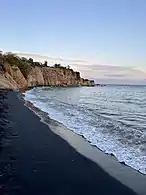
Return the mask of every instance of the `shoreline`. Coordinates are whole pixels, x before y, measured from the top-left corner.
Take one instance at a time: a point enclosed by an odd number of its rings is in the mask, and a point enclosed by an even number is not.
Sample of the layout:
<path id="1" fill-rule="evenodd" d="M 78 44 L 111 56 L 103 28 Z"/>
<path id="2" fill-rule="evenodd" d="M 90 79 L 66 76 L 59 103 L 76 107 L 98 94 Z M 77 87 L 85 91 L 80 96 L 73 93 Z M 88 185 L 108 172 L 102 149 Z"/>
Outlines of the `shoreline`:
<path id="1" fill-rule="evenodd" d="M 51 130 L 52 131 L 70 144 L 78 152 L 102 167 L 107 173 L 135 191 L 136 193 L 144 195 L 146 194 L 146 189 L 145 185 L 146 179 L 146 175 L 133 168 L 129 166 L 124 163 L 118 161 L 118 160 L 113 154 L 109 154 L 105 153 L 96 146 L 93 145 L 81 135 L 77 134 L 63 124 L 49 117 L 48 114 L 37 108 L 31 103 L 31 102 L 23 100 L 25 101 L 25 106 L 27 107 L 39 117 L 41 122 L 47 125 Z M 136 182 L 139 181 L 141 182 Z"/>
<path id="2" fill-rule="evenodd" d="M 3 135 L 0 140 L 1 145 L 0 162 L 0 194 L 18 195 L 21 194 L 31 194 L 40 195 L 43 191 L 43 194 L 63 195 L 94 194 L 106 195 L 110 194 L 127 195 L 136 195 L 134 191 L 111 176 L 107 172 L 102 166 L 107 163 L 110 169 L 111 165 L 107 159 L 108 156 L 102 157 L 103 153 L 96 150 L 98 160 L 103 163 L 101 165 L 90 160 L 89 156 L 81 155 L 81 150 L 95 157 L 95 151 L 94 147 L 90 147 L 89 143 L 84 140 L 80 136 L 71 134 L 60 126 L 61 129 L 55 128 L 53 121 L 49 124 L 52 125 L 52 130 L 45 124 L 41 122 L 38 116 L 24 105 L 24 99 L 23 101 L 18 97 L 20 94 L 16 92 L 6 91 L 4 97 L 1 91 L 0 98 L 1 112 L 0 125 L 3 126 Z M 139 195 L 144 195 L 146 191 L 141 188 Z M 137 179 L 137 184 L 142 184 L 141 180 Z M 77 147 L 71 147 L 71 139 L 73 144 Z M 114 167 L 116 174 L 118 170 Z"/>
<path id="3" fill-rule="evenodd" d="M 96 140 L 94 138 L 93 142 L 91 138 L 90 140 L 90 136 L 87 136 L 86 133 L 82 132 L 83 129 L 84 131 L 84 125 L 82 125 L 81 131 L 76 131 L 76 127 L 75 129 L 74 126 L 70 126 L 70 123 L 67 122 L 73 119 L 69 117 L 67 121 L 65 121 L 63 116 L 61 120 L 60 117 L 56 117 L 54 114 L 54 111 L 49 112 L 49 108 L 50 106 L 48 104 L 48 110 L 46 110 L 45 106 L 42 104 L 42 107 L 41 104 L 35 104 L 35 101 L 33 106 L 35 106 L 43 112 L 47 113 L 51 118 L 52 119 L 56 120 L 59 123 L 63 125 L 71 131 L 80 136 L 84 138 L 88 143 L 94 147 L 98 148 L 101 151 L 107 154 L 108 155 L 113 156 L 118 162 L 135 170 L 139 172 L 140 174 L 145 175 L 146 175 L 145 165 L 145 161 L 141 161 L 139 158 L 139 161 L 136 159 L 134 161 L 132 157 L 136 157 L 133 155 L 131 158 L 132 160 L 130 161 L 130 156 L 129 154 L 129 159 L 124 157 L 123 159 L 123 154 L 121 158 L 117 151 L 113 151 L 115 150 L 111 151 L 109 149 L 109 145 L 113 143 L 108 142 L 107 146 L 107 148 L 102 146 L 102 142 L 104 139 L 104 137 L 103 136 L 100 142 L 100 136 L 97 137 Z M 26 95 L 24 99 L 29 101 L 30 99 L 30 103 L 33 104 L 33 98 L 31 102 L 31 96 L 29 100 L 29 90 L 28 92 L 28 99 L 27 97 L 27 93 L 26 91 Z M 119 148 L 119 152 L 121 149 L 121 154 L 125 152 L 125 150 L 128 154 L 127 150 L 128 152 L 127 148 L 125 149 L 123 144 L 123 148 Z M 97 144 L 96 142 L 99 138 L 100 144 Z M 120 143 L 115 146 L 117 147 L 121 146 L 120 145 Z M 143 162 L 143 167 L 139 164 Z M 60 111 L 60 115 L 62 113 L 61 109 Z M 30 96 L 31 94 L 31 89 L 30 91 Z M 133 150 L 131 153 L 131 155 L 133 151 L 134 152 Z M 43 102 L 39 102 L 41 103 Z M 108 139 L 106 140 L 108 141 Z M 143 158 L 142 160 L 144 160 Z M 138 162 L 138 166 L 137 164 Z M 33 92 L 32 93 L 33 95 Z"/>

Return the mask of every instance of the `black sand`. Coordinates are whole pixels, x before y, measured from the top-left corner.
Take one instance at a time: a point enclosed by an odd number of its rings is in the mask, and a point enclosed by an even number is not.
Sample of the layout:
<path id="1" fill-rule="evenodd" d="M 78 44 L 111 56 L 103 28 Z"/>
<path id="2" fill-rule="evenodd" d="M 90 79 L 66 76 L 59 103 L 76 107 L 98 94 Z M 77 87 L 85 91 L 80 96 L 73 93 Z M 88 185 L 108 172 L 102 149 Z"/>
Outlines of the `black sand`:
<path id="1" fill-rule="evenodd" d="M 51 131 L 45 124 L 41 123 L 38 117 L 26 107 L 24 106 L 24 102 L 17 97 L 15 92 L 8 92 L 0 91 L 0 168 L 0 195 L 15 195 L 19 194 L 32 195 L 75 195 L 89 194 L 102 195 L 132 195 L 136 194 L 132 190 L 125 186 L 115 179 L 110 176 L 96 164 L 80 154 L 65 141 Z"/>

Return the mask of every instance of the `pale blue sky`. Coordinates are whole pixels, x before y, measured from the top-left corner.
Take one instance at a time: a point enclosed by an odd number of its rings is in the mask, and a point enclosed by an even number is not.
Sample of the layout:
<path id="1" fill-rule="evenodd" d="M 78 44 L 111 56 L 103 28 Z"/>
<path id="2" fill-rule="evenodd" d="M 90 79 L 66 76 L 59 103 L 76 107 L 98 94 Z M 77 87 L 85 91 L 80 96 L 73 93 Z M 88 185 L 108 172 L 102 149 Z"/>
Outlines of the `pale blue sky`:
<path id="1" fill-rule="evenodd" d="M 129 78 L 142 80 L 146 78 L 146 6 L 146 0 L 63 0 L 27 0 L 23 1 L 17 0 L 12 0 L 8 1 L 1 1 L 0 6 L 0 16 L 1 20 L 0 29 L 0 49 L 6 51 L 16 51 L 34 53 L 55 57 L 53 61 L 59 57 L 65 58 L 64 64 L 69 59 L 77 59 L 87 61 L 83 63 L 75 61 L 70 61 L 72 67 L 80 71 L 83 76 L 90 78 L 120 79 L 124 80 Z M 112 67 L 116 65 L 121 66 L 114 68 Z M 122 70 L 120 67 L 125 67 Z"/>

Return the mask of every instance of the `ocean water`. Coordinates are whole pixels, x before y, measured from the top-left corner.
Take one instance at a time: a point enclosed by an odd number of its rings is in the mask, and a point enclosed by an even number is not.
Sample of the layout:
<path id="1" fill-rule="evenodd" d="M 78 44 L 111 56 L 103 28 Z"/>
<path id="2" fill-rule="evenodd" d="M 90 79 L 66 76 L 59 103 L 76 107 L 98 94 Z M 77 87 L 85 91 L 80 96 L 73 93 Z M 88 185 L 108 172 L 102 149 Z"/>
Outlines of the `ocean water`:
<path id="1" fill-rule="evenodd" d="M 99 149 L 108 154 L 112 154 L 116 157 L 119 162 L 122 162 L 144 174 L 146 174 L 146 86 L 120 86 L 108 85 L 110 86 L 98 87 L 89 87 L 67 88 L 60 88 L 40 87 L 30 90 L 25 93 L 25 100 L 31 102 L 36 107 L 47 113 L 52 118 L 62 123 L 76 133 L 83 136 L 91 144 L 98 147 Z"/>

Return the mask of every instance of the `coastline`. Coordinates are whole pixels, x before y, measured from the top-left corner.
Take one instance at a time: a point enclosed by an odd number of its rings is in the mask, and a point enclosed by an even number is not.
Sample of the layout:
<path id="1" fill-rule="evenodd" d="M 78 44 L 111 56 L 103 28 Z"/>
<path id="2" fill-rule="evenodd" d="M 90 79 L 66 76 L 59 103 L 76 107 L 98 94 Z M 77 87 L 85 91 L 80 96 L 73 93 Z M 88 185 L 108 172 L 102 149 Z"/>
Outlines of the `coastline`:
<path id="1" fill-rule="evenodd" d="M 102 194 L 104 195 L 109 194 L 134 195 L 135 193 L 116 179 L 110 176 L 105 169 L 103 169 L 101 165 L 90 160 L 90 155 L 95 156 L 95 148 L 79 136 L 70 131 L 62 130 L 62 126 L 60 126 L 60 130 L 54 127 L 54 123 L 50 124 L 51 129 L 47 127 L 47 125 L 42 123 L 36 115 L 25 106 L 23 101 L 18 98 L 18 92 L 6 92 L 5 98 L 1 99 L 2 103 L 6 105 L 6 108 L 2 112 L 6 113 L 7 120 L 4 120 L 4 126 L 3 130 L 4 134 L 1 138 L 1 142 L 0 165 L 1 172 L 0 177 L 0 191 L 2 195 L 6 193 L 11 194 L 40 194 L 43 190 L 43 194 Z M 96 158 L 102 162 L 102 165 L 109 162 L 109 170 L 111 166 L 110 161 L 105 162 L 109 158 L 106 154 L 106 160 L 102 156 L 96 148 Z M 143 188 L 139 194 L 143 195 Z M 87 154 L 80 155 L 83 151 Z M 141 183 L 138 177 L 137 183 Z M 116 166 L 115 172 L 118 173 Z M 74 144 L 74 148 L 70 145 Z"/>
<path id="2" fill-rule="evenodd" d="M 146 175 L 141 173 L 137 170 L 136 170 L 129 166 L 124 163 L 120 163 L 117 158 L 113 155 L 107 154 L 105 153 L 96 146 L 92 145 L 81 135 L 77 134 L 65 126 L 61 123 L 49 117 L 48 114 L 35 107 L 31 102 L 27 101 L 25 101 L 25 106 L 27 107 L 39 117 L 41 122 L 47 125 L 51 131 L 52 131 L 66 141 L 78 152 L 82 155 L 91 160 L 97 164 L 102 168 L 110 175 L 118 180 L 125 185 L 132 189 L 137 193 L 142 195 L 146 195 L 146 189 L 145 185 L 146 179 Z"/>
<path id="3" fill-rule="evenodd" d="M 54 89 L 50 88 L 37 88 L 27 91 L 26 91 L 24 99 L 31 102 L 34 106 L 38 108 L 42 111 L 47 113 L 51 118 L 61 123 L 72 131 L 81 136 L 88 141 L 91 145 L 96 147 L 100 150 L 109 155 L 114 156 L 117 160 L 119 162 L 134 169 L 143 174 L 146 175 L 145 145 L 144 146 L 145 140 L 143 134 L 144 126 L 145 122 L 137 119 L 138 115 L 143 120 L 144 109 L 142 110 L 140 106 L 139 108 L 137 103 L 130 102 L 125 99 L 126 105 L 123 100 L 119 100 L 117 96 L 114 100 L 109 97 L 107 105 L 101 98 L 100 94 L 109 89 L 109 87 L 103 89 L 99 89 L 92 88 L 88 94 L 88 88 L 88 87 L 70 89 L 60 88 Z M 78 105 L 72 106 L 74 105 L 74 101 L 72 97 L 75 94 L 81 92 L 81 99 L 78 95 Z M 92 97 L 88 97 L 88 95 L 94 93 L 98 96 L 94 105 L 92 101 Z M 84 99 L 84 92 L 87 93 L 87 97 Z M 124 90 L 130 90 L 129 86 Z M 142 130 L 140 131 L 134 130 L 138 128 Z M 113 106 L 110 110 L 110 103 Z M 142 111 L 141 116 L 138 113 Z M 121 86 L 116 89 L 120 90 Z M 130 110 L 135 110 L 133 111 L 130 114 Z M 123 107 L 119 107 L 122 103 Z M 136 113 L 138 111 L 137 115 L 132 113 Z M 98 109 L 101 107 L 103 109 Z M 90 99 L 88 102 L 88 98 Z M 121 117 L 119 113 L 121 113 Z M 126 118 L 124 118 L 126 114 Z M 93 99 L 94 102 L 94 96 Z"/>

